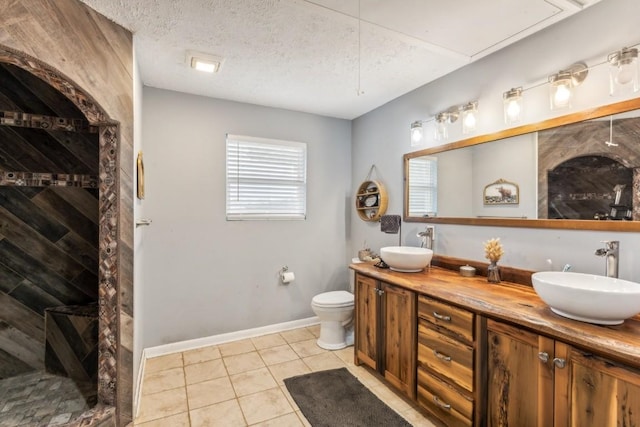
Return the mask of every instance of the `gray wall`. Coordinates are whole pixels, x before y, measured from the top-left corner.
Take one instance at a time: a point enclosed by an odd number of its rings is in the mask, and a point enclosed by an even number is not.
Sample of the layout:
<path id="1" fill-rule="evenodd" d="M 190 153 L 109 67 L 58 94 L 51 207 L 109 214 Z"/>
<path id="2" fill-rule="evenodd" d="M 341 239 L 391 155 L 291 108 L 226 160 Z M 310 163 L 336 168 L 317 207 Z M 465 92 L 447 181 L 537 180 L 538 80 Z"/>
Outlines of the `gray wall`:
<path id="1" fill-rule="evenodd" d="M 545 81 L 547 76 L 577 61 L 584 60 L 589 66 L 604 61 L 608 53 L 640 41 L 640 28 L 637 24 L 637 17 L 640 13 L 640 3 L 636 0 L 608 0 L 597 4 L 564 21 L 438 80 L 409 93 L 353 121 L 353 182 L 364 177 L 370 165 L 375 162 L 389 191 L 389 213 L 401 213 L 403 196 L 402 155 L 425 147 L 410 147 L 409 123 L 418 119 L 426 119 L 451 106 L 478 99 L 480 114 L 477 132 L 471 136 L 497 131 L 506 127 L 502 122 L 502 92 L 519 85 L 530 87 Z M 481 261 L 485 261 L 482 242 L 493 237 L 501 237 L 506 253 L 501 264 L 537 270 L 549 269 L 547 258 L 559 269 L 564 263 L 572 263 L 576 271 L 604 274 L 604 260 L 593 255 L 594 250 L 601 246 L 600 240 L 621 240 L 620 277 L 640 281 L 640 264 L 635 259 L 640 250 L 639 233 L 623 233 L 436 225 L 435 253 Z M 546 84 L 525 92 L 524 124 L 620 100 L 608 96 L 608 71 L 605 65 L 590 70 L 590 75 L 579 88 L 571 111 L 549 112 Z M 360 221 L 353 211 L 349 254 L 356 254 L 364 240 L 374 251 L 384 246 L 397 244 L 397 236 L 379 233 L 379 225 Z M 425 227 L 415 223 L 404 223 L 402 229 L 404 243 L 416 246 L 420 243 L 415 235 Z M 447 142 L 463 138 L 453 135 Z"/>
<path id="2" fill-rule="evenodd" d="M 351 191 L 351 125 L 349 121 L 202 97 L 146 87 L 143 92 L 144 104 L 142 127 L 144 131 L 146 197 L 144 201 L 144 215 L 154 221 L 144 232 L 143 284 L 140 316 L 144 332 L 143 347 L 147 347 L 305 318 L 313 316 L 310 304 L 313 295 L 330 290 L 347 289 L 349 280 L 345 242 L 351 205 L 346 203 Z M 225 221 L 225 133 L 307 142 L 308 152 L 308 184 L 307 217 L 306 221 Z M 288 286 L 280 285 L 278 272 L 285 264 L 296 274 L 296 280 Z"/>

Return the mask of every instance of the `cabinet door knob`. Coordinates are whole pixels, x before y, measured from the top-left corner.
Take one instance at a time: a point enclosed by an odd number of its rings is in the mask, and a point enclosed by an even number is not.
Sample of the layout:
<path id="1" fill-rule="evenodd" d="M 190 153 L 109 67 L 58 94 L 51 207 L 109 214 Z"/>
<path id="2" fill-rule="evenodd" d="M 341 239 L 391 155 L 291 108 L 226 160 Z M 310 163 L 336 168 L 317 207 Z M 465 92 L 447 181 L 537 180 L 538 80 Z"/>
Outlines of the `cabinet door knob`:
<path id="1" fill-rule="evenodd" d="M 566 365 L 566 360 L 562 358 L 554 358 L 553 361 L 554 365 L 558 368 L 564 368 Z"/>
<path id="2" fill-rule="evenodd" d="M 438 312 L 434 311 L 433 314 L 434 317 L 439 320 L 450 322 L 451 320 L 451 316 L 439 314 Z"/>
<path id="3" fill-rule="evenodd" d="M 451 409 L 451 405 L 446 403 L 442 401 L 436 396 L 434 394 L 433 399 L 434 403 L 440 407 L 444 409 L 450 410 Z"/>
<path id="4" fill-rule="evenodd" d="M 546 352 L 539 352 L 538 355 L 539 358 L 542 362 L 547 363 L 549 359 L 549 354 Z"/>
<path id="5" fill-rule="evenodd" d="M 383 295 L 385 291 L 381 289 L 377 289 L 378 294 L 379 296 Z"/>
<path id="6" fill-rule="evenodd" d="M 448 362 L 452 362 L 452 358 L 436 350 L 433 350 L 434 355 L 441 360 Z"/>

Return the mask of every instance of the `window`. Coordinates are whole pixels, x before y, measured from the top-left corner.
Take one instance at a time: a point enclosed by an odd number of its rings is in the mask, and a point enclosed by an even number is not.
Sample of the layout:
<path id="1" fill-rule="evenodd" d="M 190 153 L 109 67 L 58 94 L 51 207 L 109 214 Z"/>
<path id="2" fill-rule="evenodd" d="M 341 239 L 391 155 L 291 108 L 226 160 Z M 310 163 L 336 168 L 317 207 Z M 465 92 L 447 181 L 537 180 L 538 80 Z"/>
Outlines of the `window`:
<path id="1" fill-rule="evenodd" d="M 409 216 L 435 216 L 437 212 L 437 157 L 426 157 L 412 158 L 409 162 Z"/>
<path id="2" fill-rule="evenodd" d="M 226 144 L 226 160 L 227 194 L 226 212 L 227 220 L 276 219 L 306 219 L 306 144 L 302 143 L 234 135 L 227 135 Z"/>

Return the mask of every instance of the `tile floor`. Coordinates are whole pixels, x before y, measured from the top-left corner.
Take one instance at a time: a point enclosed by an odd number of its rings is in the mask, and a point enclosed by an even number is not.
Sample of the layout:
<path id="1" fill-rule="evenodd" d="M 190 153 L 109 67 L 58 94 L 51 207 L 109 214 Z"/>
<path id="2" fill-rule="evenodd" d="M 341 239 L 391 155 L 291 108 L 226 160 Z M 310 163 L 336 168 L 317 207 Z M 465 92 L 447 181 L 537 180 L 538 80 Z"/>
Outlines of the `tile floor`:
<path id="1" fill-rule="evenodd" d="M 97 388 L 95 382 L 79 383 L 70 378 L 58 376 L 41 371 L 33 371 L 24 374 L 0 380 L 0 426 L 4 427 L 31 426 L 57 426 L 64 425 L 95 405 L 97 398 Z"/>
<path id="2" fill-rule="evenodd" d="M 414 407 L 398 396 L 368 370 L 353 364 L 353 347 L 335 351 L 326 351 L 315 345 L 320 326 L 312 326 L 159 357 L 148 359 L 145 368 L 139 414 L 135 421 L 135 426 L 148 427 L 164 426 L 171 427 L 191 426 L 195 427 L 214 426 L 234 427 L 239 426 L 310 426 L 289 394 L 282 380 L 288 377 L 316 371 L 346 367 L 365 385 L 382 400 L 416 427 L 434 427 Z"/>

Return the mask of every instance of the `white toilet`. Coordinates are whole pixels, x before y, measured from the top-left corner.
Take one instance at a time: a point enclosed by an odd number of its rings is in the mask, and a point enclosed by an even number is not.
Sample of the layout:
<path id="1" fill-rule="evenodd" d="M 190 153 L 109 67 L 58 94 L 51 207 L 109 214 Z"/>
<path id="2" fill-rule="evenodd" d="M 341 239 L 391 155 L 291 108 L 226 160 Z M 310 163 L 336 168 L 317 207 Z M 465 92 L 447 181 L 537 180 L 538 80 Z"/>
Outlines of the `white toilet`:
<path id="1" fill-rule="evenodd" d="M 321 323 L 320 336 L 317 341 L 319 347 L 329 350 L 335 350 L 344 348 L 353 343 L 352 334 L 347 333 L 350 328 L 354 310 L 354 295 L 346 291 L 332 291 L 316 295 L 312 300 L 311 306 L 313 311 L 319 318 Z"/>

